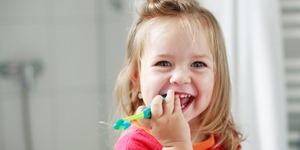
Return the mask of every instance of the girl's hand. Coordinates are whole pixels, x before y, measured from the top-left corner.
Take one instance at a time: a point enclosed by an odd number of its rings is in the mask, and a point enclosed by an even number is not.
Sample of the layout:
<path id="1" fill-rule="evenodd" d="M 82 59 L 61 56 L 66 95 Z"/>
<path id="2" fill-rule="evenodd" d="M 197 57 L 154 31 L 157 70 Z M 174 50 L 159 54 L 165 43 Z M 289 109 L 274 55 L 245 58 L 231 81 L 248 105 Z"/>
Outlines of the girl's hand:
<path id="1" fill-rule="evenodd" d="M 179 96 L 178 95 L 174 96 L 174 91 L 169 90 L 165 102 L 163 102 L 163 97 L 159 95 L 154 98 L 151 104 L 151 119 L 145 119 L 137 121 L 144 126 L 150 129 L 151 134 L 155 137 L 164 148 L 165 149 L 192 149 L 190 134 L 190 130 L 189 126 L 182 113 Z M 141 111 L 144 109 L 141 107 L 136 111 Z"/>

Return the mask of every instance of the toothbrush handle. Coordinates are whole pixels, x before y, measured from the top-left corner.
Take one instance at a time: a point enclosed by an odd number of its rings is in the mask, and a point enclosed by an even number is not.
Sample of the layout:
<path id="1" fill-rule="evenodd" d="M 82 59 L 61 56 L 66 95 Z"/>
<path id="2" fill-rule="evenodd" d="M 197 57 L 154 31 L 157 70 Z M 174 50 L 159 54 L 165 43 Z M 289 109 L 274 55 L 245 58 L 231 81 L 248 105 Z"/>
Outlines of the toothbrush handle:
<path id="1" fill-rule="evenodd" d="M 144 119 L 148 119 L 151 118 L 151 108 L 149 105 L 147 108 L 143 110 L 144 118 Z"/>
<path id="2" fill-rule="evenodd" d="M 147 108 L 143 110 L 144 118 L 144 119 L 148 119 L 151 118 L 151 106 L 148 106 Z M 162 102 L 163 103 L 164 103 L 166 96 L 167 95 L 163 95 L 164 99 Z"/>

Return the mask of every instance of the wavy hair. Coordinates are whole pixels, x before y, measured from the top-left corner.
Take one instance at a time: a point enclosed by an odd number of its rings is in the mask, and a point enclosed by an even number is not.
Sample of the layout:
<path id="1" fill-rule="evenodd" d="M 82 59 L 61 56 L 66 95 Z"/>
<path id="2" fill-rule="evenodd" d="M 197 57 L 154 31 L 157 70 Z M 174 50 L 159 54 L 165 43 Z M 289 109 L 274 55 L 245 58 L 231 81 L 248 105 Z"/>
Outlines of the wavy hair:
<path id="1" fill-rule="evenodd" d="M 237 149 L 242 139 L 232 118 L 230 109 L 231 87 L 226 52 L 225 45 L 221 29 L 217 21 L 210 11 L 200 6 L 195 0 L 146 0 L 142 8 L 138 19 L 132 26 L 128 34 L 127 49 L 127 55 L 122 69 L 117 79 L 115 89 L 119 105 L 125 115 L 133 115 L 138 106 L 143 105 L 143 102 L 138 97 L 139 85 L 135 85 L 132 81 L 132 76 L 139 77 L 140 67 L 140 61 L 148 38 L 148 34 L 155 22 L 159 22 L 176 21 L 180 23 L 181 27 L 192 34 L 203 33 L 206 38 L 213 57 L 214 65 L 214 85 L 212 99 L 211 103 L 205 111 L 200 114 L 199 125 L 199 134 L 214 134 L 218 142 L 217 146 L 225 149 L 232 150 Z"/>

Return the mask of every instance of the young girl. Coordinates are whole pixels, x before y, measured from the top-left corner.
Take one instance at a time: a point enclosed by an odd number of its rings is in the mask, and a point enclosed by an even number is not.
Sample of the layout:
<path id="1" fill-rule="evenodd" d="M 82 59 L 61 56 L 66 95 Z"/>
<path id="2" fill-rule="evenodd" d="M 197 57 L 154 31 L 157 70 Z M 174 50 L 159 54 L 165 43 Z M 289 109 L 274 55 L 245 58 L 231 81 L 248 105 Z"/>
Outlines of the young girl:
<path id="1" fill-rule="evenodd" d="M 230 111 L 230 82 L 224 42 L 220 28 L 214 16 L 207 10 L 203 8 L 194 0 L 146 0 L 141 13 L 137 21 L 130 30 L 128 39 L 127 56 L 124 66 L 118 77 L 116 84 L 116 93 L 121 108 L 127 116 L 140 112 L 147 106 L 151 106 L 151 119 L 144 119 L 140 121 L 136 121 L 129 129 L 125 131 L 115 145 L 115 149 L 132 150 L 169 150 L 214 149 L 231 150 L 240 149 L 241 137 L 232 119 Z M 167 95 L 164 99 L 163 95 Z"/>

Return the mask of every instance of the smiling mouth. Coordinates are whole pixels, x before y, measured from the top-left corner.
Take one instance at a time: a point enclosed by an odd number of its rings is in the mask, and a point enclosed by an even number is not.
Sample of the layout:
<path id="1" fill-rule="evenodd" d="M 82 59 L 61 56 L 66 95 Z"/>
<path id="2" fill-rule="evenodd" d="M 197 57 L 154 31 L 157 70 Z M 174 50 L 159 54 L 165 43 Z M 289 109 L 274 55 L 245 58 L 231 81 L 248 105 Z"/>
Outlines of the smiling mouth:
<path id="1" fill-rule="evenodd" d="M 181 108 L 182 110 L 188 106 L 194 99 L 194 96 L 187 94 L 178 94 L 180 99 Z"/>
<path id="2" fill-rule="evenodd" d="M 174 95 L 178 95 L 180 99 L 181 108 L 182 110 L 188 106 L 193 101 L 195 97 L 192 95 L 188 94 L 184 94 L 180 93 L 182 94 L 177 93 Z M 168 94 L 165 94 L 161 95 L 165 98 L 167 95 Z"/>

